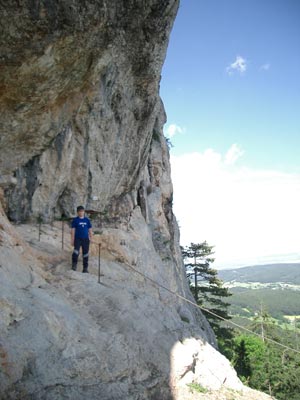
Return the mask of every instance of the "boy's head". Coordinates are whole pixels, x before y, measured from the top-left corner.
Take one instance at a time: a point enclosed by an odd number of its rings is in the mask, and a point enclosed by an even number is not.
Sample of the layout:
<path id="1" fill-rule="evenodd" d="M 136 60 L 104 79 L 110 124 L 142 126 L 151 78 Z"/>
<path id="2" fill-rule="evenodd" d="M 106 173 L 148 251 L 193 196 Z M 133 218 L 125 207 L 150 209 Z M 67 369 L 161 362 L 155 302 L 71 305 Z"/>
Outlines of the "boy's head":
<path id="1" fill-rule="evenodd" d="M 83 217 L 85 212 L 85 210 L 83 206 L 78 206 L 77 209 L 77 213 L 79 217 Z"/>

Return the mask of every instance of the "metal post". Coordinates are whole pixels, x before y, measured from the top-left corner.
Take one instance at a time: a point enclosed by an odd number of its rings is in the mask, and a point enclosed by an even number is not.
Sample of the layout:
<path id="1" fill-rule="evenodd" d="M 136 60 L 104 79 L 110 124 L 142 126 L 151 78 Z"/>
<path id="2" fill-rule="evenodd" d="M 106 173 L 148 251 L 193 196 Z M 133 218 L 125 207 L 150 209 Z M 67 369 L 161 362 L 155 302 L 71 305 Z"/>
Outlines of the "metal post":
<path id="1" fill-rule="evenodd" d="M 100 259 L 101 249 L 101 245 L 99 242 L 98 247 L 98 283 L 101 283 L 100 279 L 101 273 L 101 264 Z"/>
<path id="2" fill-rule="evenodd" d="M 38 239 L 40 242 L 41 234 L 41 221 L 39 221 L 39 232 L 38 230 L 39 235 L 39 239 Z"/>
<path id="3" fill-rule="evenodd" d="M 64 248 L 64 221 L 62 218 L 62 251 Z"/>

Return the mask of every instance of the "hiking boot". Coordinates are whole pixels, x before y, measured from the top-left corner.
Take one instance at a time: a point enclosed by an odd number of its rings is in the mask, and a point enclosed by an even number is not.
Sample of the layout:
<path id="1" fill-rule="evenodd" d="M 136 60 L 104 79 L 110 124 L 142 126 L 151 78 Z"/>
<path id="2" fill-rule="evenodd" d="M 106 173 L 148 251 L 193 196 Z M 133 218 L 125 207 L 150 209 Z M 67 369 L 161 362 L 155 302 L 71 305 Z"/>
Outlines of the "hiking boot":
<path id="1" fill-rule="evenodd" d="M 72 270 L 75 271 L 76 271 L 77 267 L 77 266 L 73 264 L 72 266 Z"/>
<path id="2" fill-rule="evenodd" d="M 82 273 L 89 273 L 88 269 L 83 269 Z"/>

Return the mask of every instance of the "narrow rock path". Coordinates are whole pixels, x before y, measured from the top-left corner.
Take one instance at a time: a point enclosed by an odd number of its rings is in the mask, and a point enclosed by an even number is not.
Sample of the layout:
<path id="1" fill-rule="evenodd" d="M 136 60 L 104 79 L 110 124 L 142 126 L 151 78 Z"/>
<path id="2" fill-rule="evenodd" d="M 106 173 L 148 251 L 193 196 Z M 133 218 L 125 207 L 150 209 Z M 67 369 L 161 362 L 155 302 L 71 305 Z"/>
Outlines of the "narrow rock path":
<path id="1" fill-rule="evenodd" d="M 64 318 L 59 322 L 60 310 L 59 305 L 55 303 L 50 306 L 47 317 L 54 335 L 59 335 L 64 354 L 72 354 L 72 346 L 68 342 L 68 337 L 71 327 L 80 357 L 82 352 L 93 358 L 91 362 L 95 363 L 91 350 L 94 346 L 103 347 L 99 354 L 105 354 L 105 343 L 110 343 L 110 338 L 114 336 L 114 345 L 126 355 L 127 344 L 124 343 L 124 332 L 131 331 L 130 319 L 139 320 L 141 316 L 141 311 L 146 309 L 151 321 L 156 321 L 152 314 L 161 312 L 151 306 L 156 297 L 163 294 L 149 283 L 146 294 L 145 289 L 146 282 L 141 276 L 133 274 L 121 261 L 128 256 L 126 248 L 115 243 L 115 253 L 103 252 L 101 259 L 101 284 L 98 283 L 98 246 L 92 246 L 89 264 L 89 274 L 82 274 L 82 260 L 80 256 L 77 272 L 71 271 L 71 258 L 72 248 L 69 243 L 70 239 L 68 228 L 64 231 L 65 237 L 64 249 L 62 249 L 61 238 L 61 225 L 58 221 L 53 226 L 43 225 L 40 240 L 38 234 L 38 227 L 31 225 L 17 225 L 16 229 L 21 237 L 29 244 L 32 251 L 45 267 L 48 299 L 44 299 L 40 293 L 40 301 L 49 302 L 52 297 L 54 301 L 59 296 L 65 299 L 65 305 Z M 266 400 L 271 398 L 263 393 L 254 391 L 245 387 L 240 391 L 223 388 L 219 390 L 209 390 L 204 393 L 200 393 L 184 384 L 176 389 L 176 400 Z M 90 340 L 99 344 L 88 345 L 83 342 L 83 333 L 76 332 L 80 324 L 85 326 L 89 330 Z M 117 383 L 119 374 L 123 375 L 130 374 L 125 358 L 119 371 L 117 367 L 115 377 Z M 139 338 L 140 332 L 135 332 L 137 339 L 132 342 L 130 346 L 140 346 Z M 51 310 L 54 304 L 57 309 L 54 314 Z M 156 329 L 153 324 L 145 329 Z M 110 357 L 107 357 L 105 363 L 110 364 Z M 142 337 L 145 328 L 140 326 Z M 69 323 L 69 328 L 64 328 L 65 323 Z M 149 307 L 145 308 L 145 302 L 149 303 Z M 147 324 L 147 316 L 145 316 L 144 324 Z M 156 334 L 164 336 L 164 331 Z M 104 379 L 100 374 L 96 379 Z M 84 358 L 83 363 L 88 362 Z M 168 332 L 170 327 L 166 326 Z M 141 371 L 145 370 L 140 366 Z M 79 373 L 79 369 L 74 372 Z M 110 351 L 114 352 L 113 347 Z"/>

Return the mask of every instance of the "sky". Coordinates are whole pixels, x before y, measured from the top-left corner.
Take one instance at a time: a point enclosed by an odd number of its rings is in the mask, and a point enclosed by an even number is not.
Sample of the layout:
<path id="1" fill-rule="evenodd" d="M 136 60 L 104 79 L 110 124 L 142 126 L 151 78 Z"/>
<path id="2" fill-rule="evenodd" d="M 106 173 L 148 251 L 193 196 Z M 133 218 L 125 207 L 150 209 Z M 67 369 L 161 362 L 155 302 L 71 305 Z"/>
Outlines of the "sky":
<path id="1" fill-rule="evenodd" d="M 164 129 L 165 135 L 172 141 L 171 162 L 174 191 L 174 211 L 180 226 L 181 244 L 185 246 L 192 242 L 199 243 L 205 240 L 214 247 L 216 260 L 214 265 L 217 269 L 275 262 L 300 262 L 300 0 L 181 0 L 179 11 L 175 21 L 162 74 L 160 92 L 167 114 L 167 122 Z"/>

